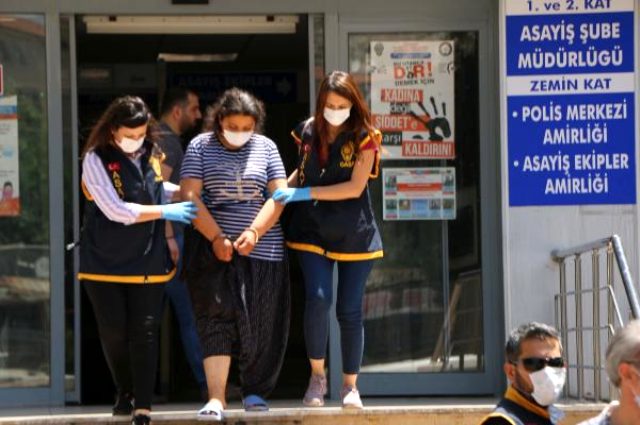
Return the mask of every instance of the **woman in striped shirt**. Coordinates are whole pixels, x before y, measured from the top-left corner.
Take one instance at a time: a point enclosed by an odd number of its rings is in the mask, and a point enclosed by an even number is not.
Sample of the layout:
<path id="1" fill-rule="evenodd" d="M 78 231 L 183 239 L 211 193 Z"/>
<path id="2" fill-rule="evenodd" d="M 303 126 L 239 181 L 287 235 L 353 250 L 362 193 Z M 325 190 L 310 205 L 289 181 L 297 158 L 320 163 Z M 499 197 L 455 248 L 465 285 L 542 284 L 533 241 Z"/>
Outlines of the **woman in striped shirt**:
<path id="1" fill-rule="evenodd" d="M 238 359 L 245 410 L 268 410 L 264 398 L 274 387 L 284 358 L 289 324 L 289 282 L 283 235 L 278 220 L 283 207 L 270 199 L 270 192 L 287 187 L 285 170 L 274 142 L 259 134 L 265 118 L 264 107 L 254 96 L 235 87 L 224 92 L 212 109 L 213 131 L 199 135 L 191 141 L 184 158 L 181 173 L 181 191 L 183 199 L 193 200 L 199 208 L 197 217 L 193 222 L 196 231 L 185 232 L 185 279 L 191 291 L 198 330 L 202 346 L 210 400 L 199 412 L 200 417 L 221 420 L 225 402 L 226 381 L 232 356 Z"/>

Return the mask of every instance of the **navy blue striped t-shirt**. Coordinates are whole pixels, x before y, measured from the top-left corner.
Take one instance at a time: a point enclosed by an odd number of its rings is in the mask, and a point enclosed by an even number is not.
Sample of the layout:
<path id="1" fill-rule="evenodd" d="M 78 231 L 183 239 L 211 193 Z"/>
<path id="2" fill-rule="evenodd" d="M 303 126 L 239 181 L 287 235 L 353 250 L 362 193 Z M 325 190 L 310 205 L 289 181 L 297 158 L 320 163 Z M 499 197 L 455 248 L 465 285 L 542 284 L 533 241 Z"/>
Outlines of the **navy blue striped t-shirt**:
<path id="1" fill-rule="evenodd" d="M 181 170 L 181 178 L 191 178 L 203 180 L 203 187 L 201 198 L 216 222 L 231 240 L 235 240 L 253 221 L 268 197 L 267 184 L 270 180 L 286 178 L 285 170 L 275 143 L 265 136 L 253 134 L 248 142 L 238 150 L 229 150 L 221 144 L 214 133 L 203 133 L 193 139 L 190 143 L 185 154 Z M 283 259 L 284 251 L 284 239 L 280 224 L 276 223 L 267 233 L 263 235 L 249 257 L 269 261 L 279 261 Z"/>

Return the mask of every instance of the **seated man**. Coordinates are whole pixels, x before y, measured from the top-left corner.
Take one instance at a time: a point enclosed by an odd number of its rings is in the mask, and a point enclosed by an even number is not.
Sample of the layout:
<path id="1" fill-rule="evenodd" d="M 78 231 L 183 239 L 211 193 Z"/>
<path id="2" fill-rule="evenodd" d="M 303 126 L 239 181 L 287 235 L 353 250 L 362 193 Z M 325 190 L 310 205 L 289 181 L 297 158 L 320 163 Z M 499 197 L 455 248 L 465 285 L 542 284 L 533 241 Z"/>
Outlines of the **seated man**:
<path id="1" fill-rule="evenodd" d="M 506 360 L 503 368 L 510 384 L 504 396 L 497 405 L 495 410 L 481 421 L 480 425 L 524 425 L 539 424 L 552 425 L 557 424 L 563 415 L 553 404 L 557 399 L 561 392 L 565 382 L 566 372 L 564 360 L 562 356 L 562 346 L 558 332 L 553 327 L 534 322 L 523 325 L 512 331 L 506 344 Z"/>
<path id="2" fill-rule="evenodd" d="M 597 416 L 581 423 L 580 425 L 616 425 L 623 424 L 636 425 L 640 424 L 640 320 L 635 320 L 622 329 L 617 331 L 609 343 L 606 354 L 606 371 L 610 382 L 619 390 L 619 401 L 613 401 Z"/>

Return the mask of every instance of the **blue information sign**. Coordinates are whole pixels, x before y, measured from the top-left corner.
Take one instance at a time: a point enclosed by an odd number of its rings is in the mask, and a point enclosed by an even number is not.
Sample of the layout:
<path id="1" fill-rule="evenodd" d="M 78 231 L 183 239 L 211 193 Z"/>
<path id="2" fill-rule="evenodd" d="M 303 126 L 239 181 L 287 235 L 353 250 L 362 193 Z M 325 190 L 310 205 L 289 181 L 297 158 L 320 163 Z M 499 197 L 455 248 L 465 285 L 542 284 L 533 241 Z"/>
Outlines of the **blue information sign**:
<path id="1" fill-rule="evenodd" d="M 635 127 L 634 0 L 506 0 L 506 119 L 508 144 L 509 206 L 613 204 L 636 204 Z"/>

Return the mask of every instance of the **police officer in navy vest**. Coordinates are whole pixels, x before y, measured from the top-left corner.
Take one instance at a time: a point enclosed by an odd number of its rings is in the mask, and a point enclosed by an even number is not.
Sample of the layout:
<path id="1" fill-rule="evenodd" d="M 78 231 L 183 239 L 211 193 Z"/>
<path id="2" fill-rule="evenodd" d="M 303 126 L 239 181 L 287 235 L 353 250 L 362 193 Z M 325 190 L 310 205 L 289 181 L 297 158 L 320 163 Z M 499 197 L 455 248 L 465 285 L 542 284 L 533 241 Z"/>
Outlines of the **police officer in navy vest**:
<path id="1" fill-rule="evenodd" d="M 340 326 L 343 363 L 343 386 L 341 394 L 343 407 L 361 409 L 362 405 L 356 383 L 362 359 L 364 339 L 363 332 L 362 305 L 365 283 L 375 260 L 383 255 L 381 237 L 373 214 L 367 181 L 377 177 L 380 154 L 381 133 L 372 127 L 370 112 L 362 95 L 352 77 L 345 72 L 335 71 L 326 77 L 320 85 L 315 116 L 300 124 L 291 134 L 299 147 L 298 169 L 288 178 L 289 188 L 276 190 L 272 198 L 283 203 L 294 202 L 287 233 L 287 245 L 297 252 L 304 276 L 306 296 L 304 319 L 305 340 L 312 371 L 312 375 L 303 402 L 306 406 L 322 406 L 327 388 L 324 367 L 328 333 L 328 316 L 332 302 L 333 268 L 338 265 L 338 289 L 336 311 Z"/>
<path id="2" fill-rule="evenodd" d="M 112 102 L 92 130 L 83 153 L 82 189 L 87 200 L 80 243 L 80 276 L 93 307 L 104 353 L 117 389 L 117 399 L 113 411 L 114 415 L 132 415 L 132 425 L 149 424 L 151 404 L 156 372 L 159 323 L 165 283 L 175 275 L 175 266 L 170 257 L 165 236 L 165 220 L 187 223 L 195 217 L 196 207 L 192 202 L 166 203 L 179 194 L 179 186 L 163 182 L 161 171 L 162 153 L 152 141 L 153 119 L 146 104 L 139 97 L 125 96 Z"/>

